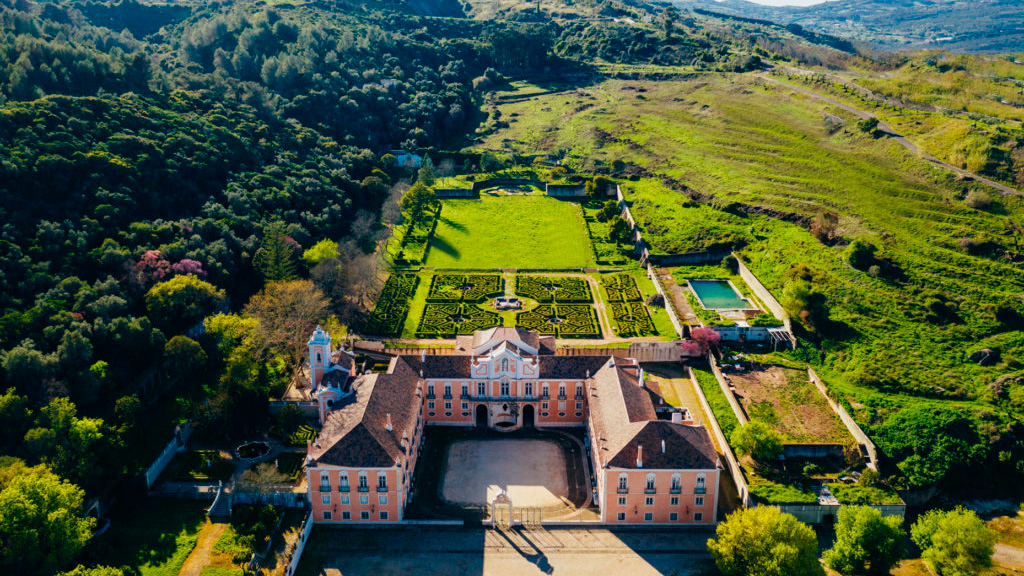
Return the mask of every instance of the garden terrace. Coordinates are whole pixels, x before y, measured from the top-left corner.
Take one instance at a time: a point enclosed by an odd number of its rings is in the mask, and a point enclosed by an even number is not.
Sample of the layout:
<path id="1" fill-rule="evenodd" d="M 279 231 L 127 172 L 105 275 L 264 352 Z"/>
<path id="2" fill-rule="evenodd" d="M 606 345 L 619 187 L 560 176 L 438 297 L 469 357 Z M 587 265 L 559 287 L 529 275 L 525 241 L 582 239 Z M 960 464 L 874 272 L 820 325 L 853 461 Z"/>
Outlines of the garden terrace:
<path id="1" fill-rule="evenodd" d="M 501 325 L 501 317 L 497 313 L 485 310 L 473 304 L 459 303 L 443 303 L 427 302 L 425 307 L 416 332 L 417 338 L 453 338 L 459 335 L 467 335 L 479 330 L 484 330 Z"/>
<path id="2" fill-rule="evenodd" d="M 501 295 L 504 291 L 504 281 L 499 274 L 475 274 L 467 275 L 438 273 L 433 276 L 431 282 L 427 300 L 433 302 L 480 302 L 491 296 Z"/>
<path id="3" fill-rule="evenodd" d="M 562 276 L 517 276 L 515 291 L 516 295 L 544 303 L 556 302 L 563 303 L 591 303 L 593 299 L 588 282 L 585 278 Z"/>
<path id="4" fill-rule="evenodd" d="M 602 265 L 621 265 L 629 262 L 629 255 L 632 249 L 631 245 L 624 246 L 610 239 L 610 233 L 611 227 L 609 222 L 602 222 L 596 217 L 603 203 L 595 201 L 589 201 L 584 204 L 584 221 L 597 264 Z"/>
<path id="5" fill-rule="evenodd" d="M 601 337 L 601 331 L 596 314 L 592 306 L 588 304 L 542 304 L 532 310 L 517 314 L 517 326 L 529 330 L 535 330 L 544 335 L 551 335 L 561 338 L 578 338 L 595 339 Z"/>
<path id="6" fill-rule="evenodd" d="M 442 201 L 441 215 L 429 242 L 430 246 L 425 265 L 434 268 L 488 269 L 509 268 L 544 269 L 582 268 L 595 265 L 588 236 L 584 224 L 579 203 L 538 195 L 516 196 L 492 196 L 484 194 L 480 199 L 447 199 Z"/>
<path id="7" fill-rule="evenodd" d="M 373 311 L 365 326 L 365 331 L 370 334 L 385 336 L 399 336 L 401 332 L 419 281 L 419 277 L 415 274 L 409 273 L 393 273 L 387 279 Z"/>

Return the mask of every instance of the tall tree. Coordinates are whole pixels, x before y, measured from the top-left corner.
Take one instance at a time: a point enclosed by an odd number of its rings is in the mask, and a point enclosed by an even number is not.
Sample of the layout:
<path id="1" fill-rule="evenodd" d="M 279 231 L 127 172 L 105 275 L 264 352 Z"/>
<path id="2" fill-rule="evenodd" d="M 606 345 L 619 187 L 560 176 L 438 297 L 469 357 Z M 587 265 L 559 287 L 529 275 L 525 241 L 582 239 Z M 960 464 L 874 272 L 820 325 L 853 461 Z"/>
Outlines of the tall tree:
<path id="1" fill-rule="evenodd" d="M 921 516 L 911 528 L 911 538 L 922 550 L 922 556 L 940 576 L 975 576 L 992 564 L 992 556 L 997 536 L 976 513 L 960 506 L 951 511 L 932 510 Z"/>
<path id="2" fill-rule="evenodd" d="M 437 201 L 436 196 L 433 190 L 422 182 L 418 181 L 403 194 L 400 204 L 411 225 L 419 224 L 423 219 L 427 211 L 433 209 L 436 205 Z"/>
<path id="3" fill-rule="evenodd" d="M 183 330 L 195 324 L 206 316 L 216 311 L 224 302 L 226 297 L 224 291 L 209 283 L 191 275 L 177 276 L 167 281 L 156 284 L 145 294 L 145 304 L 149 316 L 158 326 L 173 331 Z"/>
<path id="4" fill-rule="evenodd" d="M 844 506 L 839 509 L 836 527 L 836 544 L 822 556 L 829 567 L 843 574 L 859 576 L 882 576 L 887 574 L 901 559 L 905 551 L 904 540 L 905 534 L 901 528 L 902 519 L 895 516 L 883 517 L 879 510 L 866 506 Z"/>
<path id="5" fill-rule="evenodd" d="M 755 419 L 749 421 L 746 425 L 740 426 L 734 431 L 730 440 L 733 446 L 738 453 L 751 456 L 755 460 L 763 462 L 777 458 L 782 452 L 782 437 L 771 425 L 763 421 Z"/>
<path id="6" fill-rule="evenodd" d="M 276 222 L 269 225 L 265 231 L 261 244 L 253 259 L 254 266 L 261 274 L 266 281 L 276 281 L 289 280 L 296 277 L 297 259 L 299 248 L 296 242 L 285 234 L 284 223 Z"/>
<path id="7" fill-rule="evenodd" d="M 309 336 L 315 326 L 326 317 L 329 301 L 319 289 L 309 280 L 294 280 L 285 282 L 271 282 L 259 293 L 253 296 L 245 308 L 245 313 L 251 315 L 259 320 L 260 338 L 265 347 L 277 349 L 290 358 L 292 368 L 297 368 L 301 362 Z"/>
<path id="8" fill-rule="evenodd" d="M 791 515 L 783 513 L 776 507 L 759 506 L 733 512 L 716 528 L 716 538 L 709 540 L 707 546 L 719 570 L 726 576 L 821 576 L 823 571 L 818 561 L 817 539 L 813 530 Z"/>
<path id="9" fill-rule="evenodd" d="M 20 460 L 0 457 L 0 572 L 14 576 L 51 574 L 66 565 L 81 549 L 89 539 L 95 519 L 81 517 L 85 493 L 82 489 L 59 477 L 44 466 L 27 467 Z"/>

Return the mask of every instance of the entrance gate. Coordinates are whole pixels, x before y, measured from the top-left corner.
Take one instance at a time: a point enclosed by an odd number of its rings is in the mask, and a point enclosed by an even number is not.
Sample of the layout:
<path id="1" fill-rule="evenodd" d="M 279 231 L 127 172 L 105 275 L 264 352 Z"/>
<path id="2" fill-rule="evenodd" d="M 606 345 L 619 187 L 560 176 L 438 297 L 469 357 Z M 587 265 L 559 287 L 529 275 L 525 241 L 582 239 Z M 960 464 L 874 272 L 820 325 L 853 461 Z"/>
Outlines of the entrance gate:
<path id="1" fill-rule="evenodd" d="M 508 529 L 518 523 L 527 528 L 540 528 L 543 517 L 543 509 L 539 507 L 524 507 L 518 508 L 514 507 L 511 500 L 506 491 L 501 491 L 492 502 L 490 506 L 492 528 L 503 529 Z"/>

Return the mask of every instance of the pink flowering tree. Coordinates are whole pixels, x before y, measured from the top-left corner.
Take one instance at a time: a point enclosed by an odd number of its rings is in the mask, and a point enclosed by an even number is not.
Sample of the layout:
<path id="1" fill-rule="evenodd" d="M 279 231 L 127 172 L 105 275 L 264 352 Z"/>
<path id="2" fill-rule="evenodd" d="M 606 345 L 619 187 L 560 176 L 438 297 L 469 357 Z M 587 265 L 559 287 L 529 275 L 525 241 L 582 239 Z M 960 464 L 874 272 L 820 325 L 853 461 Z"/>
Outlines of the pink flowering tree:
<path id="1" fill-rule="evenodd" d="M 690 340 L 684 341 L 681 345 L 685 354 L 692 356 L 705 356 L 713 348 L 719 345 L 722 336 L 716 331 L 710 328 L 703 327 L 691 330 L 690 336 Z"/>
<path id="2" fill-rule="evenodd" d="M 163 258 L 159 250 L 148 250 L 142 255 L 138 261 L 130 265 L 129 270 L 129 281 L 133 287 L 139 288 L 144 290 L 152 285 L 165 279 L 170 274 L 170 262 Z"/>
<path id="3" fill-rule="evenodd" d="M 207 278 L 207 272 L 203 269 L 201 261 L 185 258 L 171 266 L 171 272 L 175 275 L 193 275 L 202 278 Z"/>

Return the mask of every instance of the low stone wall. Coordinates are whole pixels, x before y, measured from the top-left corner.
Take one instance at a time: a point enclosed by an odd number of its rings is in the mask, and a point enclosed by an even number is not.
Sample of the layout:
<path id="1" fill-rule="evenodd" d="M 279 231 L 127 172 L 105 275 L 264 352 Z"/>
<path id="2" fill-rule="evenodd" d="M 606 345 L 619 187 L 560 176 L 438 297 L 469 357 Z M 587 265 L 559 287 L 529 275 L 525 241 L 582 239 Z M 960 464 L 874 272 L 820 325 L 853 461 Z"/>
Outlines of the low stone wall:
<path id="1" fill-rule="evenodd" d="M 799 520 L 806 523 L 815 524 L 833 523 L 841 505 L 803 504 L 801 505 L 777 505 L 782 512 L 795 516 Z M 906 505 L 871 505 L 870 507 L 878 510 L 885 516 L 895 516 L 905 518 Z"/>
<path id="2" fill-rule="evenodd" d="M 457 198 L 478 198 L 479 194 L 468 188 L 434 188 L 435 196 L 440 199 Z"/>
<path id="3" fill-rule="evenodd" d="M 187 442 L 192 433 L 194 427 L 189 423 L 185 423 L 176 429 L 175 435 L 168 443 L 165 448 L 153 463 L 145 472 L 145 478 L 147 489 L 153 487 L 160 475 L 166 468 L 173 459 L 175 455 L 183 451 L 187 445 Z"/>
<path id="4" fill-rule="evenodd" d="M 647 267 L 647 274 L 654 284 L 657 292 L 663 297 L 665 304 L 665 309 L 669 316 L 671 322 L 679 338 L 683 338 L 684 332 L 683 323 L 678 316 L 671 298 L 668 292 L 664 287 L 656 271 L 652 265 L 648 262 Z"/>
<path id="5" fill-rule="evenodd" d="M 717 263 L 730 254 L 732 250 L 726 249 L 715 250 L 686 253 L 668 254 L 647 254 L 647 260 L 651 263 L 660 267 L 677 266 L 688 266 L 705 265 Z"/>
<path id="6" fill-rule="evenodd" d="M 734 393 L 729 386 L 713 355 L 709 354 L 708 358 L 711 369 L 719 383 L 720 386 L 741 425 L 746 425 L 750 420 L 736 398 Z"/>
<path id="7" fill-rule="evenodd" d="M 843 457 L 844 451 L 844 447 L 839 444 L 794 443 L 783 444 L 783 453 L 786 458 L 802 457 L 808 458 Z"/>
<path id="8" fill-rule="evenodd" d="M 510 186 L 531 185 L 540 188 L 546 187 L 546 183 L 541 181 L 529 179 L 505 178 L 496 178 L 474 182 L 472 188 L 472 192 L 477 195 L 483 190 L 489 188 L 499 186 Z"/>
<path id="9" fill-rule="evenodd" d="M 792 324 L 791 320 L 781 304 L 750 270 L 745 264 L 739 256 L 734 253 L 732 255 L 736 258 L 738 265 L 738 273 L 758 298 L 769 310 L 776 318 L 782 321 L 785 328 L 791 335 L 791 343 L 794 348 L 796 345 L 796 341 L 792 334 Z"/>
<path id="10" fill-rule="evenodd" d="M 312 511 L 306 517 L 303 523 L 301 533 L 293 551 L 288 565 L 283 576 L 294 576 L 309 538 L 314 523 L 312 517 Z"/>
<path id="11" fill-rule="evenodd" d="M 563 197 L 578 198 L 587 196 L 586 189 L 584 184 L 547 184 L 545 188 L 546 194 L 553 197 Z"/>
<path id="12" fill-rule="evenodd" d="M 697 379 L 691 367 L 687 366 L 686 369 L 701 406 L 708 418 L 711 432 L 721 447 L 726 463 L 744 507 L 750 507 L 754 505 L 744 474 L 723 432 L 720 427 Z"/>

